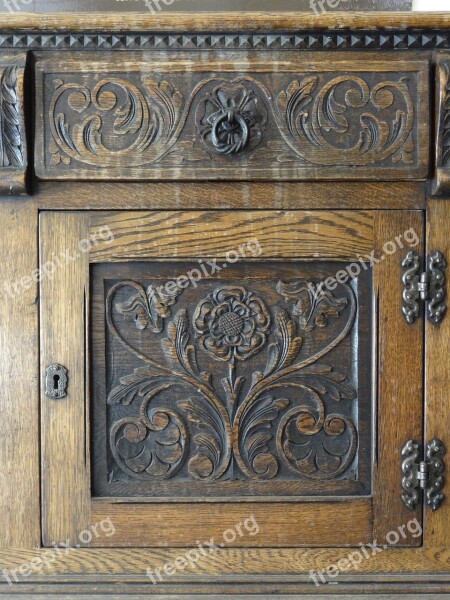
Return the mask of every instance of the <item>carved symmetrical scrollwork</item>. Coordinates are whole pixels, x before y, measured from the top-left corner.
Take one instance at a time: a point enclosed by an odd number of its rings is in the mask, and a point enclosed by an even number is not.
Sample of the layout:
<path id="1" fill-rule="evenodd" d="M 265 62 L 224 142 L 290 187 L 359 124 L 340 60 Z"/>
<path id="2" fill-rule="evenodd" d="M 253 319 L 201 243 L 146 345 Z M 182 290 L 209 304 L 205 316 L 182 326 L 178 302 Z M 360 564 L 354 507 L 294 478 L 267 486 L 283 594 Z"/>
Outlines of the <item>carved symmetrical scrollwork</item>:
<path id="1" fill-rule="evenodd" d="M 20 114 L 18 93 L 17 90 L 19 69 L 15 66 L 10 66 L 5 68 L 0 77 L 0 167 L 20 167 L 24 166 L 24 156 L 23 143 L 20 126 Z"/>
<path id="2" fill-rule="evenodd" d="M 108 406 L 135 407 L 140 402 L 139 415 L 134 412 L 113 422 L 109 434 L 111 452 L 119 468 L 129 476 L 144 479 L 171 479 L 183 470 L 184 476 L 203 481 L 219 481 L 232 469 L 235 478 L 242 480 L 270 480 L 283 472 L 300 479 L 332 479 L 342 476 L 354 462 L 358 435 L 350 413 L 329 410 L 328 403 L 353 402 L 357 395 L 346 377 L 320 360 L 341 343 L 353 328 L 356 312 L 356 299 L 351 286 L 340 285 L 340 298 L 324 290 L 320 284 L 298 280 L 280 281 L 274 287 L 286 301 L 287 309 L 271 309 L 259 291 L 238 286 L 224 285 L 217 287 L 200 299 L 192 313 L 183 308 L 167 323 L 179 294 L 155 301 L 151 286 L 145 287 L 133 280 L 122 281 L 112 287 L 107 296 L 106 316 L 109 329 L 113 337 L 146 365 L 120 379 L 120 385 L 113 388 L 108 395 Z M 142 349 L 124 326 L 124 320 L 131 317 L 140 335 L 152 335 L 152 343 L 159 343 L 164 361 L 157 361 L 153 354 Z M 308 338 L 316 327 L 331 332 L 323 335 L 318 348 Z M 216 382 L 214 363 L 228 370 L 228 376 Z M 247 365 L 255 360 L 266 366 L 261 370 L 253 370 L 249 379 Z"/>
<path id="3" fill-rule="evenodd" d="M 262 176 L 272 173 L 270 167 L 276 167 L 278 171 L 300 169 L 305 176 L 316 176 L 315 166 L 330 170 L 345 168 L 389 168 L 394 175 L 400 169 L 419 169 L 423 162 L 417 146 L 418 117 L 422 106 L 416 102 L 419 92 L 417 74 L 365 73 L 328 73 L 324 67 L 324 72 L 315 74 L 304 73 L 293 79 L 291 73 L 282 73 L 278 79 L 264 74 L 221 77 L 188 78 L 185 73 L 169 73 L 157 79 L 144 75 L 109 76 L 99 80 L 84 73 L 71 79 L 67 74 L 46 83 L 48 126 L 51 133 L 44 168 L 56 174 L 62 171 L 80 169 L 73 161 L 92 167 L 94 177 L 102 170 L 134 176 L 132 168 L 146 166 L 148 170 L 199 167 L 204 176 L 209 169 L 221 166 L 231 178 L 236 168 L 258 167 Z M 185 177 L 192 178 L 192 172 L 183 171 Z M 84 169 L 79 175 L 86 176 Z M 176 177 L 183 175 L 177 170 Z"/>

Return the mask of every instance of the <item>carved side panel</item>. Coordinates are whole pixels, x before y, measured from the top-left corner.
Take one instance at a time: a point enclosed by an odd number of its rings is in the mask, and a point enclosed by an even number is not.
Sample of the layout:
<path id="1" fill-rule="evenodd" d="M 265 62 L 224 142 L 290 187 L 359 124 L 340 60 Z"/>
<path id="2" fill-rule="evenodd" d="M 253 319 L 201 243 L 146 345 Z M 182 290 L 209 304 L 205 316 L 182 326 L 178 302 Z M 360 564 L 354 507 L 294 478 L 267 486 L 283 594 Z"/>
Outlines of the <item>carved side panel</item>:
<path id="1" fill-rule="evenodd" d="M 19 194 L 25 192 L 26 146 L 23 107 L 24 97 L 24 63 L 25 57 L 21 55 L 7 56 L 0 54 L 0 194 L 9 195 Z"/>
<path id="2" fill-rule="evenodd" d="M 439 53 L 436 70 L 436 129 L 437 135 L 435 148 L 436 164 L 436 172 L 433 184 L 433 192 L 436 194 L 448 194 L 450 191 L 450 54 L 446 53 Z"/>
<path id="3" fill-rule="evenodd" d="M 193 286 L 164 285 L 189 270 L 186 264 L 97 265 L 94 269 L 93 321 L 94 441 L 94 488 L 97 495 L 196 497 L 328 495 L 358 495 L 370 491 L 371 402 L 370 341 L 370 272 L 348 284 L 339 284 L 333 292 L 324 287 L 323 280 L 337 271 L 334 265 L 265 265 L 227 268 L 226 276 L 208 277 Z M 358 314 L 358 305 L 365 305 L 364 314 Z"/>
<path id="4" fill-rule="evenodd" d="M 114 57 L 96 56 L 104 64 L 99 75 L 98 62 L 70 60 L 63 72 L 51 56 L 38 62 L 38 105 L 43 106 L 43 113 L 38 120 L 37 171 L 42 179 L 154 179 L 158 178 L 199 179 L 221 178 L 292 179 L 331 178 L 388 178 L 399 179 L 425 177 L 427 173 L 427 139 L 428 131 L 426 62 L 396 62 L 392 71 L 387 54 L 382 61 L 355 55 L 351 62 L 318 57 L 313 68 L 305 58 L 272 52 L 265 57 L 259 52 L 246 69 L 238 69 L 243 57 L 225 52 L 218 61 L 217 54 L 199 69 L 196 54 L 175 54 L 169 67 L 163 56 L 154 53 L 151 63 L 143 63 L 141 55 L 127 54 L 128 66 Z"/>

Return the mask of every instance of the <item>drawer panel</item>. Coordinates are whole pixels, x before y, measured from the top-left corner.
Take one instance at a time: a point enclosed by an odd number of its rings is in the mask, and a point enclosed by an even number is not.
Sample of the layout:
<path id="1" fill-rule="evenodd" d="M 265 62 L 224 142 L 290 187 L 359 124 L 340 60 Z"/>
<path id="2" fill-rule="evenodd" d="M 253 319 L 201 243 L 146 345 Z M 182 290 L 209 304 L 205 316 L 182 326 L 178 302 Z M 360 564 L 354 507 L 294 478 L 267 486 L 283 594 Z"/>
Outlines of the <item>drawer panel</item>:
<path id="1" fill-rule="evenodd" d="M 50 53 L 37 55 L 37 105 L 36 170 L 40 179 L 116 180 L 191 179 L 258 179 L 262 180 L 357 179 L 419 179 L 427 177 L 429 148 L 428 87 L 428 61 L 388 54 L 364 54 L 322 53 L 318 56 L 293 52 L 223 52 L 200 53 L 132 52 L 109 57 L 101 53 L 71 53 L 62 63 L 60 54 Z"/>

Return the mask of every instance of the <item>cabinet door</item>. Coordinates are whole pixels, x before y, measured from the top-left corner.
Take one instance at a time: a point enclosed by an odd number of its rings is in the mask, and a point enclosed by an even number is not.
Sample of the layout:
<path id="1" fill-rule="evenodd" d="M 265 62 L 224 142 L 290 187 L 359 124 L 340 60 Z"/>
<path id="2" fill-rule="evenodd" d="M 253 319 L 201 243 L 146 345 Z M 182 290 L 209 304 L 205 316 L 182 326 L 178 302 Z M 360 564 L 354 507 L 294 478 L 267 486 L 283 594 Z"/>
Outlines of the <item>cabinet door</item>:
<path id="1" fill-rule="evenodd" d="M 168 212 L 45 212 L 41 214 L 41 362 L 43 390 L 48 366 L 59 363 L 68 371 L 67 395 L 58 399 L 42 394 L 42 492 L 44 545 L 74 537 L 105 518 L 113 519 L 115 536 L 94 536 L 85 543 L 100 546 L 193 546 L 200 540 L 223 538 L 223 532 L 252 517 L 258 525 L 258 535 L 236 535 L 226 544 L 246 547 L 349 546 L 385 539 L 387 532 L 402 530 L 395 545 L 412 546 L 422 542 L 415 529 L 404 527 L 412 519 L 422 520 L 419 511 L 409 512 L 401 501 L 400 451 L 407 439 L 423 439 L 423 323 L 407 324 L 402 315 L 401 261 L 412 246 L 421 252 L 423 217 L 419 211 L 240 211 Z"/>

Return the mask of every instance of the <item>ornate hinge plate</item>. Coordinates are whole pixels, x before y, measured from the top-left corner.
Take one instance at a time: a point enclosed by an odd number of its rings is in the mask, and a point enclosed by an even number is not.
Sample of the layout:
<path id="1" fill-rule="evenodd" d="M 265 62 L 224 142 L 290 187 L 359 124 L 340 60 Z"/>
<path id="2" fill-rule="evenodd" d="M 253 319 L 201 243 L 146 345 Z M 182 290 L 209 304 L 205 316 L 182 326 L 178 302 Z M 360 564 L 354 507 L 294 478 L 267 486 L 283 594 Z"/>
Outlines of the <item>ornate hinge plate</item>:
<path id="1" fill-rule="evenodd" d="M 52 399 L 61 399 L 67 396 L 68 374 L 67 369 L 61 365 L 57 364 L 53 364 L 46 369 L 45 388 L 45 394 Z"/>
<path id="2" fill-rule="evenodd" d="M 444 484 L 444 473 L 445 469 L 443 459 L 445 452 L 443 441 L 434 438 L 426 447 L 425 460 L 419 461 L 419 444 L 413 440 L 409 440 L 402 449 L 402 487 L 403 491 L 402 496 L 402 500 L 409 510 L 414 510 L 419 503 L 421 490 L 425 497 L 426 504 L 434 511 L 438 509 L 442 503 L 445 497 L 442 491 Z"/>
<path id="3" fill-rule="evenodd" d="M 418 318 L 420 311 L 420 303 L 424 302 L 426 317 L 431 323 L 437 325 L 442 321 L 447 309 L 445 301 L 446 292 L 445 287 L 446 280 L 445 275 L 446 263 L 444 258 L 440 252 L 435 252 L 429 255 L 426 260 L 426 271 L 421 271 L 419 254 L 415 251 L 409 251 L 402 263 L 403 275 L 402 280 L 404 285 L 403 296 L 404 303 L 402 309 L 403 314 L 408 324 L 413 324 Z"/>

